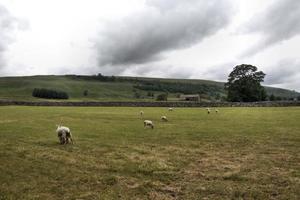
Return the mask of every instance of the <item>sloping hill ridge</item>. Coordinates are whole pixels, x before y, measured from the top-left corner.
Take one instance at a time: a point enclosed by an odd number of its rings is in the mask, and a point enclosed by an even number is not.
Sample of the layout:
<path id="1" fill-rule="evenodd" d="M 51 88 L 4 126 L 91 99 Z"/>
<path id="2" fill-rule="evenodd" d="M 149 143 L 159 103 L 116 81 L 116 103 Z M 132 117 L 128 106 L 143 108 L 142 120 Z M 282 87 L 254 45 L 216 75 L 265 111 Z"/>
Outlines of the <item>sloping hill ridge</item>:
<path id="1" fill-rule="evenodd" d="M 0 99 L 36 101 L 43 101 L 46 99 L 43 99 L 32 97 L 32 92 L 34 88 L 42 88 L 58 90 L 67 92 L 70 97 L 67 101 L 153 101 L 156 95 L 163 93 L 168 92 L 169 96 L 169 100 L 177 101 L 180 94 L 200 94 L 203 99 L 208 101 L 219 100 L 225 97 L 224 83 L 215 81 L 194 79 L 173 79 L 157 78 L 114 76 L 100 76 L 64 75 L 60 76 L 50 75 L 46 76 L 35 76 L 13 77 L 0 77 Z M 300 94 L 294 91 L 283 89 L 270 87 L 266 87 L 268 95 L 272 95 L 279 96 L 284 99 L 294 98 L 300 96 Z M 85 91 L 87 91 L 87 96 L 83 95 Z"/>

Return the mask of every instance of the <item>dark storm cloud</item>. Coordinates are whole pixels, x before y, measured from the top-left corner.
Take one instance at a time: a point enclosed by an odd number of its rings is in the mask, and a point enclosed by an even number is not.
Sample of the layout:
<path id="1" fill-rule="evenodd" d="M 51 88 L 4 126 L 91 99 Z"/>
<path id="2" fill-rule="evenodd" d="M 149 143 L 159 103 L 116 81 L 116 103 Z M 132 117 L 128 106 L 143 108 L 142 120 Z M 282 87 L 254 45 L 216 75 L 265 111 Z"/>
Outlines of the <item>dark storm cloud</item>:
<path id="1" fill-rule="evenodd" d="M 131 65 L 146 64 L 153 61 L 157 61 L 163 59 L 163 53 L 173 50 L 187 48 L 198 43 L 205 38 L 212 35 L 229 24 L 233 11 L 230 3 L 226 0 L 212 0 L 208 1 L 204 0 L 147 0 L 144 9 L 137 13 L 130 15 L 119 21 L 110 22 L 105 25 L 99 35 L 96 45 L 98 56 L 98 63 L 101 67 L 106 66 L 123 66 L 124 70 Z M 117 67 L 117 70 L 121 69 Z"/>
<path id="2" fill-rule="evenodd" d="M 6 8 L 1 5 L 0 6 L 0 69 L 4 67 L 5 65 L 5 63 L 4 54 L 7 49 L 8 46 L 12 41 L 11 33 L 15 28 L 16 27 L 18 22 L 16 18 L 15 18 L 10 14 Z"/>
<path id="3" fill-rule="evenodd" d="M 259 14 L 254 16 L 246 26 L 244 30 L 247 33 L 259 33 L 263 35 L 260 41 L 245 52 L 243 56 L 253 55 L 266 48 L 273 45 L 292 38 L 300 33 L 300 0 L 278 0 L 263 12 Z"/>

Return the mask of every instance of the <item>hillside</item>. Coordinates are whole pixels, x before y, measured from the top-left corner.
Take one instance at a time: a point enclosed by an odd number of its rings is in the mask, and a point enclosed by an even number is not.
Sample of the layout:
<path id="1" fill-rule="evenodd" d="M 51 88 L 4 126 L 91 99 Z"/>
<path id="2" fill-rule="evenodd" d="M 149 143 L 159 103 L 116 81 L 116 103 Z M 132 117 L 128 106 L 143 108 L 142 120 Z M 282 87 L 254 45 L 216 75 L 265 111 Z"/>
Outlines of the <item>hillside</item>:
<path id="1" fill-rule="evenodd" d="M 34 88 L 42 88 L 58 90 L 67 92 L 70 96 L 69 100 L 74 101 L 152 101 L 156 95 L 166 92 L 169 92 L 169 100 L 178 100 L 178 96 L 183 93 L 188 94 L 199 93 L 204 100 L 217 100 L 225 98 L 224 83 L 207 80 L 187 79 L 169 79 L 155 78 L 133 77 L 120 77 L 92 76 L 80 76 L 74 75 L 58 76 L 51 75 L 47 76 L 36 76 L 14 77 L 4 77 L 0 78 L 0 99 L 39 101 L 45 101 L 43 99 L 32 97 L 32 92 Z M 266 87 L 267 93 L 284 98 L 289 98 L 299 96 L 300 94 L 292 91 L 278 88 Z M 86 89 L 88 92 L 87 96 L 82 95 Z"/>

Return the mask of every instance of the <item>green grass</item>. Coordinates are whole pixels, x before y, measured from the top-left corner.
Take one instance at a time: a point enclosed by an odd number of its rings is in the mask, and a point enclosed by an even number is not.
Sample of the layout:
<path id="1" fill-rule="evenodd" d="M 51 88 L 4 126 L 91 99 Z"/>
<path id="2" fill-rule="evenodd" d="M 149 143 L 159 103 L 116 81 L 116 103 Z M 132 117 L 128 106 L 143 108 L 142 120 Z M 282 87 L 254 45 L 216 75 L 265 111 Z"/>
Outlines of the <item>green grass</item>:
<path id="1" fill-rule="evenodd" d="M 43 99 L 32 97 L 32 92 L 34 88 L 45 88 L 50 89 L 61 90 L 66 92 L 70 95 L 70 100 L 77 101 L 87 100 L 91 101 L 100 99 L 105 101 L 118 100 L 124 100 L 133 99 L 133 88 L 131 83 L 120 83 L 104 82 L 96 81 L 74 80 L 70 78 L 62 76 L 35 76 L 31 77 L 16 77 L 0 78 L 0 99 L 27 100 L 35 100 L 46 101 Z M 83 92 L 86 90 L 90 91 L 87 97 L 83 97 Z"/>
<path id="2" fill-rule="evenodd" d="M 24 107 L 6 106 L 0 108 L 0 199 L 189 199 L 299 199 L 300 195 L 300 108 L 220 108 L 220 114 L 211 113 L 209 116 L 203 108 L 177 108 L 172 112 L 168 112 L 166 108 L 84 107 Z M 61 121 L 71 129 L 75 140 L 75 145 L 59 145 L 54 126 Z M 144 118 L 152 120 L 156 127 L 152 130 L 143 128 L 143 120 L 139 115 L 140 109 L 145 112 Z M 159 120 L 161 115 L 167 115 L 169 122 L 164 123 Z"/>
<path id="3" fill-rule="evenodd" d="M 147 97 L 147 91 L 139 90 L 134 88 L 135 82 L 133 81 L 149 81 L 173 83 L 185 83 L 212 86 L 210 92 L 216 92 L 212 90 L 218 89 L 222 95 L 225 95 L 224 84 L 225 83 L 205 80 L 185 79 L 167 79 L 155 78 L 133 77 L 122 77 L 132 81 L 114 82 L 103 82 L 95 80 L 87 80 L 76 78 L 73 76 L 27 76 L 23 77 L 0 77 L 0 99 L 36 101 L 46 101 L 43 99 L 32 97 L 32 92 L 34 88 L 44 88 L 64 91 L 68 93 L 71 101 L 145 101 L 153 101 L 152 98 Z M 289 90 L 267 87 L 266 89 L 268 93 L 277 96 L 285 97 L 289 98 L 298 96 L 300 94 Z M 177 95 L 179 94 L 171 93 L 169 95 L 169 100 L 178 100 Z M 144 98 L 140 99 L 136 99 L 134 96 L 134 89 Z M 154 91 L 155 95 L 156 95 L 166 92 L 164 91 Z M 83 94 L 85 90 L 89 91 L 86 97 Z"/>

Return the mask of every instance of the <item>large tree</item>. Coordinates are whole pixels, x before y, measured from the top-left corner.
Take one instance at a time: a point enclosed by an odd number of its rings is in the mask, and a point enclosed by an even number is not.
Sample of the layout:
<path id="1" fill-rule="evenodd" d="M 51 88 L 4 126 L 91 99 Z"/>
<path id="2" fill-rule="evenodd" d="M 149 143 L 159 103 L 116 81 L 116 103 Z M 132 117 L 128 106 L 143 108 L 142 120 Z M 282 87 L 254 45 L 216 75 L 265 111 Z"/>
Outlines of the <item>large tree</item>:
<path id="1" fill-rule="evenodd" d="M 261 71 L 257 71 L 257 67 L 250 65 L 245 64 L 241 64 L 241 65 L 236 66 L 230 74 L 229 73 L 228 81 L 225 85 L 225 89 L 227 90 L 228 94 L 228 101 L 239 102 L 247 102 L 262 101 L 266 99 L 266 93 L 264 88 L 260 83 L 264 81 L 265 74 Z"/>

